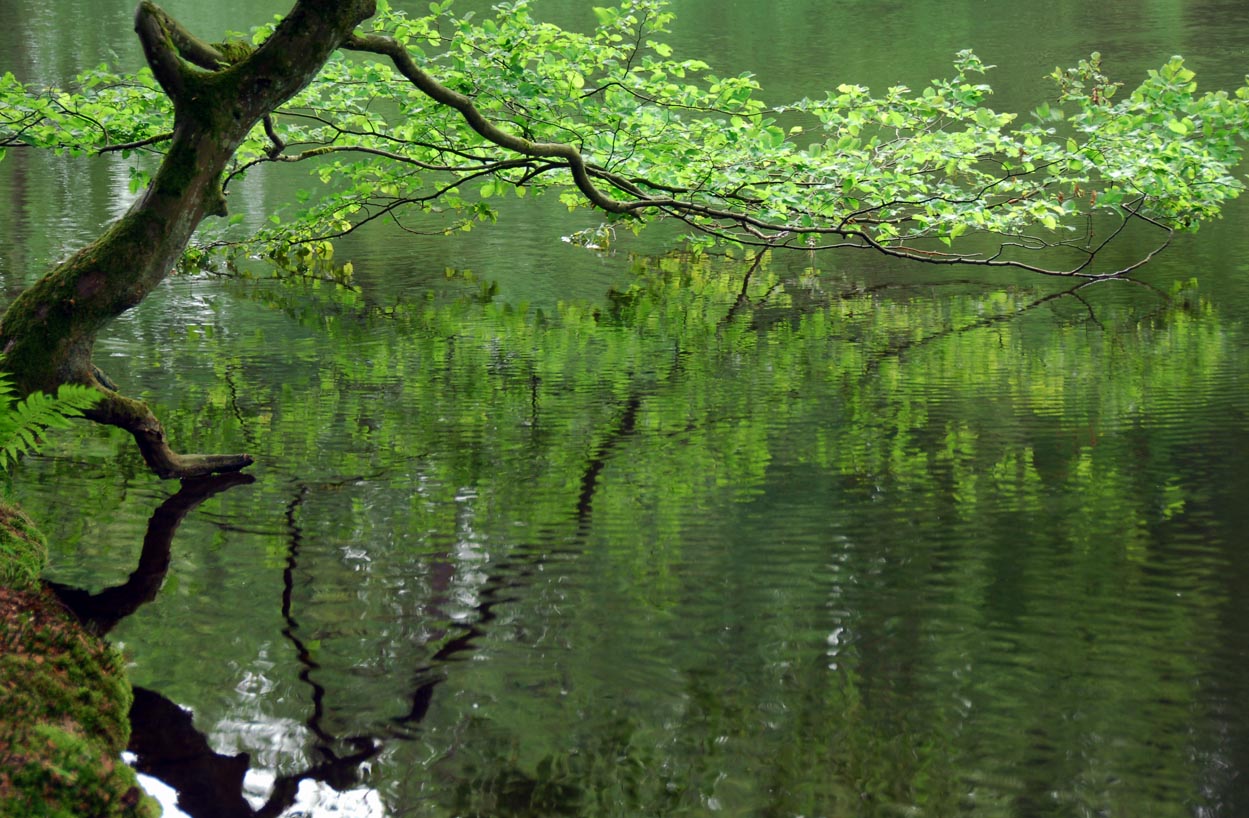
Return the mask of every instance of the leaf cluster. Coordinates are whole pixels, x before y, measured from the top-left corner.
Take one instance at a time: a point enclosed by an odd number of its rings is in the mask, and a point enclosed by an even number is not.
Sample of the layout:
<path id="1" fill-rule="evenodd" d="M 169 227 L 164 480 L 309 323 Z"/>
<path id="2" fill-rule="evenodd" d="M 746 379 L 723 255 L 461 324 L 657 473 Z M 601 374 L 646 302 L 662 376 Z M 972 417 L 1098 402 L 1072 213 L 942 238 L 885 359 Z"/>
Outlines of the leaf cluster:
<path id="1" fill-rule="evenodd" d="M 79 74 L 70 89 L 26 87 L 9 72 L 0 76 L 0 147 L 26 147 L 48 149 L 60 155 L 79 156 L 114 150 L 130 152 L 146 148 L 149 152 L 160 152 L 153 143 L 163 135 L 167 137 L 173 123 L 173 106 L 147 70 L 125 75 L 116 74 L 103 64 Z"/>
<path id="2" fill-rule="evenodd" d="M 951 75 L 917 90 L 899 85 L 878 92 L 850 83 L 786 105 L 766 105 L 752 75 L 718 76 L 702 60 L 678 58 L 663 40 L 673 16 L 664 0 L 622 0 L 619 6 L 593 8 L 593 28 L 582 34 L 539 21 L 529 0 L 501 4 L 486 18 L 453 13 L 450 2 L 432 3 L 426 16 L 408 15 L 383 3 L 364 34 L 400 48 L 414 67 L 407 72 L 375 54 L 337 53 L 309 87 L 240 145 L 226 187 L 260 164 L 307 163 L 314 184 L 299 196 L 298 210 L 244 236 L 236 231 L 215 240 L 248 252 L 336 238 L 373 221 L 387 221 L 414 233 L 445 233 L 496 220 L 499 197 L 553 191 L 571 208 L 596 205 L 633 228 L 662 219 L 687 224 L 695 250 L 717 243 L 807 249 L 855 248 L 934 263 L 969 263 L 1086 276 L 1123 273 L 1154 255 L 1109 270 L 1098 265 L 1101 252 L 1131 224 L 1156 232 L 1158 250 L 1179 230 L 1194 229 L 1244 188 L 1235 172 L 1249 127 L 1249 84 L 1236 91 L 1198 94 L 1192 71 L 1176 56 L 1126 96 L 1104 72 L 1100 54 L 1053 75 L 1056 96 L 1025 117 L 993 110 L 985 66 L 970 50 L 957 54 Z M 170 127 L 170 108 L 148 73 L 123 78 L 99 69 L 82 76 L 75 91 L 27 89 L 7 75 L 0 83 L 0 145 L 32 145 L 65 151 L 157 149 Z M 465 100 L 463 106 L 447 105 L 430 87 Z M 271 26 L 253 32 L 253 42 L 263 42 Z"/>

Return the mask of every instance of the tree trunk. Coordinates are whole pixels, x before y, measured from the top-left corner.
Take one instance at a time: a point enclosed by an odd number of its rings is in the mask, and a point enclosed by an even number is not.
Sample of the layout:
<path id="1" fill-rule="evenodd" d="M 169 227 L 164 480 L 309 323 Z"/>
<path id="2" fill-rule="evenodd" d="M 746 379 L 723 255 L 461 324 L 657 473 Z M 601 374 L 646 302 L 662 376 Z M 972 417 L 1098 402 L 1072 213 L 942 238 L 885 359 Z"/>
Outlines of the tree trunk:
<path id="1" fill-rule="evenodd" d="M 168 276 L 203 218 L 226 215 L 226 205 L 221 186 L 222 173 L 239 144 L 259 121 L 309 83 L 330 56 L 375 9 L 375 0 L 300 0 L 263 45 L 235 60 L 195 37 L 153 2 L 142 0 L 136 13 L 136 30 L 153 73 L 174 104 L 175 120 L 171 146 L 147 190 L 104 234 L 44 276 L 16 299 L 0 320 L 2 364 L 23 394 L 38 390 L 52 393 L 60 384 L 75 383 L 96 387 L 105 397 L 87 416 L 132 432 L 149 467 L 162 478 L 187 477 L 240 470 L 252 462 L 250 455 L 179 455 L 168 446 L 162 426 L 145 403 L 121 395 L 91 361 L 95 336 L 109 321 L 139 303 Z"/>

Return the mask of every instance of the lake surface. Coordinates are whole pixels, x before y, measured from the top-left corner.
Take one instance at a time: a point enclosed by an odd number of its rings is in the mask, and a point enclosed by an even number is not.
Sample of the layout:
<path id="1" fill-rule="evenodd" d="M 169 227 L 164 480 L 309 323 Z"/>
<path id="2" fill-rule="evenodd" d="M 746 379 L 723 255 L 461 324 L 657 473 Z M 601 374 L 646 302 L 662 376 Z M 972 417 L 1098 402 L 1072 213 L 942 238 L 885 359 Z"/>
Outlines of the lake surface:
<path id="1" fill-rule="evenodd" d="M 151 400 L 180 449 L 253 452 L 252 482 L 184 490 L 149 476 L 126 435 L 83 425 L 16 469 L 10 491 L 41 524 L 53 546 L 51 578 L 93 611 L 131 660 L 139 766 L 181 789 L 181 809 L 194 816 L 898 816 L 1207 818 L 1249 815 L 1249 326 L 1249 210 L 1240 203 L 1129 281 L 1069 290 L 1063 281 L 887 264 L 867 256 L 771 257 L 755 271 L 742 259 L 659 257 L 647 239 L 598 256 L 559 241 L 587 221 L 538 202 L 462 239 L 417 239 L 378 231 L 347 243 L 362 289 L 175 277 L 100 338 L 96 359 L 128 392 Z M 753 70 L 776 102 L 847 82 L 922 85 L 967 46 L 992 63 L 999 110 L 1025 109 L 1045 100 L 1045 73 L 1097 50 L 1128 85 L 1178 52 L 1207 88 L 1237 86 L 1249 64 L 1249 5 L 1175 0 L 1093 4 L 681 0 L 673 45 L 723 71 Z M 125 208 L 125 165 L 10 153 L 0 167 L 0 274 L 7 297 Z M 137 62 L 128 6 L 18 0 L 0 5 L 0 70 L 51 83 L 104 60 Z M 243 30 L 282 10 L 279 3 L 165 4 L 198 31 Z M 234 209 L 267 216 L 304 178 L 268 179 Z M 534 4 L 562 25 L 589 25 L 588 7 L 569 1 Z"/>

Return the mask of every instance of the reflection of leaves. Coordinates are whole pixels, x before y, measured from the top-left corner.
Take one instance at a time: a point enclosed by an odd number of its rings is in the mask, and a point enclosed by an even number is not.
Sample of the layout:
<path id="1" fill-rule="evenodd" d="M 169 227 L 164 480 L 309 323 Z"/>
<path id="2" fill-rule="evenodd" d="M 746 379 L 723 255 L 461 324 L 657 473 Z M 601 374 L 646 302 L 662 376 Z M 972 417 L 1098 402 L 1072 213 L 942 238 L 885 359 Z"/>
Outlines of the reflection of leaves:
<path id="1" fill-rule="evenodd" d="M 683 794 L 675 776 L 663 768 L 660 757 L 642 741 L 644 734 L 634 719 L 613 715 L 592 722 L 588 729 L 578 731 L 575 748 L 547 754 L 533 762 L 523 759 L 519 739 L 500 735 L 498 727 L 485 718 L 469 718 L 463 727 L 465 744 L 476 749 L 455 773 L 457 781 L 453 802 L 456 814 L 475 816 L 505 816 L 670 814 L 681 805 Z"/>
<path id="2" fill-rule="evenodd" d="M 758 485 L 777 456 L 768 428 L 822 412 L 838 419 L 834 439 L 825 423 L 814 423 L 803 459 L 833 472 L 925 484 L 935 463 L 949 462 L 968 515 L 985 495 L 985 480 L 1030 474 L 1037 447 L 1022 424 L 1034 415 L 1069 417 L 1077 410 L 1088 425 L 1115 423 L 1168 387 L 1166 378 L 1190 379 L 1216 366 L 1223 344 L 1213 321 L 1193 319 L 1192 295 L 1174 299 L 1179 308 L 1156 312 L 1156 297 L 1116 298 L 1104 304 L 1077 303 L 1071 312 L 1031 312 L 1031 305 L 1065 303 L 1042 292 L 962 288 L 877 290 L 793 288 L 765 268 L 751 279 L 743 311 L 741 281 L 703 261 L 689 264 L 660 263 L 611 296 L 604 311 L 566 303 L 549 313 L 449 294 L 372 311 L 354 292 L 330 288 L 265 288 L 251 291 L 324 338 L 306 364 L 289 366 L 280 384 L 261 377 L 237 385 L 243 405 L 245 423 L 262 424 L 274 455 L 317 456 L 324 440 L 350 438 L 348 449 L 334 455 L 347 474 L 394 468 L 418 458 L 431 486 L 491 486 L 478 497 L 478 509 L 532 508 L 512 486 L 526 486 L 537 496 L 563 500 L 539 515 L 558 520 L 575 502 L 562 487 L 579 481 L 587 453 L 595 451 L 629 395 L 642 395 L 629 453 L 613 465 L 632 502 L 676 524 L 682 507 L 715 486 L 742 495 Z M 928 405 L 911 397 L 927 381 L 959 410 L 956 417 L 933 419 Z M 527 451 L 532 469 L 523 475 L 497 476 L 494 469 L 515 449 Z M 1174 356 L 1176 345 L 1191 346 L 1195 367 L 1156 366 L 1159 356 Z M 1087 315 L 1095 306 L 1105 331 L 1089 333 Z M 1077 450 L 1070 450 L 1060 471 L 1076 475 Z M 991 440 L 976 433 L 987 424 L 997 427 Z M 757 406 L 769 406 L 769 424 L 761 423 Z M 1103 367 L 1083 363 L 1103 355 Z"/>
<path id="3" fill-rule="evenodd" d="M 1038 746 L 1088 746 L 1088 731 L 1123 719 L 1157 676 L 1156 653 L 1107 653 L 1089 634 L 1139 588 L 1155 588 L 1171 564 L 1164 537 L 1189 525 L 1206 500 L 1183 471 L 1188 448 L 1150 425 L 1180 395 L 1206 393 L 1242 339 L 1193 284 L 1168 299 L 1122 282 L 1048 300 L 1049 286 L 863 284 L 809 271 L 797 281 L 765 263 L 746 280 L 719 261 L 669 258 L 639 262 L 634 280 L 600 305 L 564 304 L 542 310 L 479 298 L 479 281 L 450 281 L 442 291 L 378 309 L 365 293 L 305 284 L 249 285 L 220 312 L 213 346 L 172 335 L 157 352 L 167 376 L 147 386 L 172 404 L 172 434 L 220 435 L 223 450 L 245 429 L 276 478 L 258 481 L 252 514 L 264 520 L 285 503 L 281 469 L 295 468 L 311 488 L 299 521 L 308 546 L 298 567 L 316 582 L 292 584 L 301 628 L 322 640 L 316 660 L 328 680 L 340 666 L 376 669 L 352 676 L 353 711 L 327 682 L 327 725 L 393 717 L 394 669 L 432 664 L 442 686 L 423 732 L 457 791 L 438 794 L 458 814 L 612 814 L 697 813 L 727 789 L 778 814 L 886 814 L 900 803 L 953 812 L 970 770 L 1004 774 L 976 785 L 996 798 L 1016 785 L 997 760 L 1035 759 Z M 628 651 L 631 623 L 670 652 L 655 691 L 587 671 L 586 644 Z M 1198 611 L 1169 608 L 1150 638 L 1191 646 L 1210 628 Z M 1052 762 L 1083 804 L 1102 797 L 1082 757 Z M 799 512 L 822 521 L 815 540 L 776 556 Z M 474 662 L 443 662 L 437 654 L 470 623 Z M 561 665 L 506 661 L 539 637 Z M 153 642 L 202 652 L 204 636 L 165 628 Z M 1161 693 L 1188 717 L 1196 692 L 1172 680 Z M 1075 694 L 1088 703 L 1086 724 L 1063 719 L 1056 702 Z M 1191 749 L 1178 742 L 1149 761 L 1188 770 Z M 994 634 L 1016 632 L 1031 666 L 1015 666 Z M 263 634 L 231 634 L 230 653 L 266 651 Z M 589 464 L 595 466 L 590 522 L 577 518 Z M 214 569 L 189 565 L 184 588 L 208 587 Z M 565 568 L 609 579 L 593 586 L 554 580 Z M 1136 758 L 1117 744 L 1100 750 L 1116 770 Z M 603 709 L 609 699 L 627 701 L 632 723 Z M 457 711 L 463 693 L 484 701 L 483 710 Z M 1201 576 L 1210 565 L 1194 560 L 1176 576 Z M 253 620 L 282 628 L 259 602 Z M 75 463 L 47 465 L 78 481 Z M 1079 674 L 1113 665 L 1113 679 Z"/>

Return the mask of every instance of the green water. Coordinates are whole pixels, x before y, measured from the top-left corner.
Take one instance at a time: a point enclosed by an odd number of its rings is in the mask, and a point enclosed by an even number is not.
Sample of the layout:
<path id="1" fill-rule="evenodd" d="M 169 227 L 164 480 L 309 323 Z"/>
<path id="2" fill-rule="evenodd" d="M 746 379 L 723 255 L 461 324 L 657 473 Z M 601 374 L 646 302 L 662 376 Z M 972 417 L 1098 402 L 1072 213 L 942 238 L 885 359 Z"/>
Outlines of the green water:
<path id="1" fill-rule="evenodd" d="M 1249 300 L 1245 206 L 1178 244 L 1133 282 L 1068 290 L 1052 280 L 885 264 L 867 256 L 775 257 L 753 272 L 742 260 L 654 258 L 645 242 L 597 257 L 558 241 L 577 224 L 541 202 L 468 237 L 446 241 L 373 233 L 348 244 L 364 292 L 178 277 L 109 329 L 96 358 L 128 391 L 153 402 L 180 447 L 255 453 L 254 479 L 196 503 L 148 475 L 125 436 L 85 425 L 16 470 L 11 491 L 51 536 L 54 579 L 128 613 L 110 632 L 132 661 L 139 765 L 182 787 L 182 808 L 192 815 L 511 816 L 1077 816 L 1234 818 L 1249 813 L 1249 563 L 1242 557 L 1249 529 Z M 992 79 L 1004 111 L 1042 101 L 1045 72 L 1098 48 L 1125 81 L 1181 52 L 1207 87 L 1239 85 L 1249 49 L 1249 6 L 1227 2 L 1058 3 L 1026 8 L 1011 2 L 685 2 L 672 42 L 723 70 L 753 70 L 776 100 L 843 82 L 922 84 L 968 45 L 999 67 Z M 11 154 L 0 167 L 0 273 L 7 294 L 91 235 L 125 204 L 124 166 Z M 50 81 L 115 55 L 135 61 L 128 14 L 70 0 L 21 2 L 0 7 L 0 69 Z M 280 9 L 273 3 L 166 4 L 198 29 L 243 29 Z M 232 207 L 259 218 L 291 197 L 300 176 L 266 179 Z M 546 2 L 553 19 L 575 26 L 589 15 L 580 3 Z"/>

